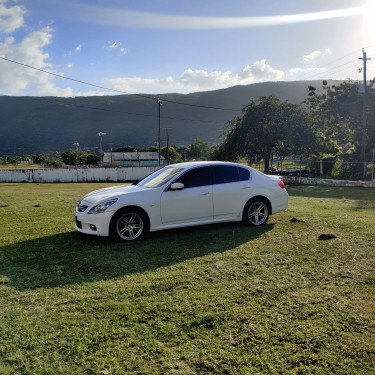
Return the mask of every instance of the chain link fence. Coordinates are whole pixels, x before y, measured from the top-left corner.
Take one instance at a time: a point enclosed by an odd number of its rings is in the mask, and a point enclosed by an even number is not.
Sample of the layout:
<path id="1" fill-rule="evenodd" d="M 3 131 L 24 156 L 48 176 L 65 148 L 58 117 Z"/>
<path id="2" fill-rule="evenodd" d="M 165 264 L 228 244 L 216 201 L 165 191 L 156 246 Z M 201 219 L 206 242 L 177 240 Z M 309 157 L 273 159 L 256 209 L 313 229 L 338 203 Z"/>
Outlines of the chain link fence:
<path id="1" fill-rule="evenodd" d="M 270 168 L 270 174 L 302 177 L 332 179 L 359 181 L 373 181 L 375 178 L 375 167 L 374 154 L 368 156 L 368 159 L 364 162 L 358 161 L 358 158 L 352 155 L 335 159 L 331 158 L 318 160 L 298 158 L 273 159 Z M 261 171 L 264 171 L 264 163 L 262 162 L 251 166 Z"/>

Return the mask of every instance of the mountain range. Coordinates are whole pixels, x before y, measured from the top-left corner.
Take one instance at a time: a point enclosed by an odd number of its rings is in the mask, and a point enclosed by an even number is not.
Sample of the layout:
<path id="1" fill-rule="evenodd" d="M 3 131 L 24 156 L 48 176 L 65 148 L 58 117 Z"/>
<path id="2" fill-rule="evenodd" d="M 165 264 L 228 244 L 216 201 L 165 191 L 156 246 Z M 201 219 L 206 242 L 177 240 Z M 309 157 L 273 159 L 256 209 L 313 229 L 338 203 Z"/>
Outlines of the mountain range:
<path id="1" fill-rule="evenodd" d="M 147 147 L 157 145 L 159 120 L 158 105 L 154 99 L 156 97 L 161 100 L 160 113 L 161 141 L 162 146 L 166 144 L 166 128 L 168 128 L 170 144 L 185 145 L 199 138 L 212 144 L 219 144 L 221 134 L 226 123 L 237 115 L 241 115 L 242 108 L 252 99 L 272 94 L 291 103 L 300 103 L 307 97 L 309 84 L 321 90 L 322 81 L 295 81 L 291 82 L 265 82 L 210 91 L 187 94 L 163 94 L 155 96 L 146 94 L 66 98 L 58 97 L 34 97 L 0 96 L 0 155 L 60 152 L 73 147 L 73 143 L 78 143 L 81 149 L 93 152 L 98 151 L 100 139 L 96 133 L 101 132 L 107 133 L 102 139 L 104 151 L 126 145 Z M 338 84 L 342 81 L 328 81 L 329 85 Z"/>

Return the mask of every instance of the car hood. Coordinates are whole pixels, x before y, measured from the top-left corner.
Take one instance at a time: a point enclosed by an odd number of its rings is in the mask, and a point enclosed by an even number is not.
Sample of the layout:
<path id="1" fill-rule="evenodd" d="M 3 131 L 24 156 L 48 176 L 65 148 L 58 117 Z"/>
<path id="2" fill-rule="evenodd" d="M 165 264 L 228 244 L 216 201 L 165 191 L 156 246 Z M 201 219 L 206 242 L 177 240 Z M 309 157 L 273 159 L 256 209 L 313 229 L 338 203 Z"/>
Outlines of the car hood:
<path id="1" fill-rule="evenodd" d="M 133 185 L 122 185 L 101 189 L 91 192 L 83 197 L 82 201 L 84 201 L 90 204 L 96 203 L 108 199 L 119 197 L 120 195 L 136 193 L 148 189 L 141 186 Z"/>

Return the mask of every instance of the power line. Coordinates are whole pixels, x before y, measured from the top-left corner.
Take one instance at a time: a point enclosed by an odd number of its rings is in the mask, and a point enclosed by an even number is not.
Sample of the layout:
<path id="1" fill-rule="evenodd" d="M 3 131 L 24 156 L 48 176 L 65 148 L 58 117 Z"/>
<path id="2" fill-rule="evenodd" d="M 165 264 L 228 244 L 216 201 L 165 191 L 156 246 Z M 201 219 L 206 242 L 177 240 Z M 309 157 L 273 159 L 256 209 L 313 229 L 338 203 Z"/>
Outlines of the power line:
<path id="1" fill-rule="evenodd" d="M 0 59 L 9 62 L 25 67 L 42 72 L 43 73 L 49 74 L 56 77 L 68 80 L 93 87 L 118 93 L 129 95 L 137 96 L 145 99 L 154 100 L 154 96 L 152 96 L 141 94 L 132 94 L 125 91 L 110 88 L 86 82 L 78 79 L 72 78 L 55 73 L 38 68 L 10 59 L 0 56 Z M 163 99 L 163 101 L 173 104 L 182 105 L 191 107 L 195 107 L 207 109 L 212 109 L 217 110 L 238 112 L 242 109 L 234 109 L 217 107 L 209 106 L 198 105 L 186 103 L 170 100 Z"/>
<path id="2" fill-rule="evenodd" d="M 129 115 L 148 117 L 152 117 L 155 118 L 156 116 L 152 114 L 139 113 L 117 110 L 104 108 L 92 106 L 87 106 L 76 104 L 66 103 L 62 104 L 52 100 L 38 98 L 36 97 L 30 97 L 28 96 L 24 98 L 31 100 L 37 101 L 39 102 L 43 102 L 55 105 L 61 105 L 86 109 L 105 111 L 106 112 L 119 113 Z M 192 119 L 184 118 L 180 118 L 168 116 L 163 116 L 163 119 L 174 120 L 184 121 L 201 122 L 206 123 L 219 124 L 219 122 L 207 120 Z"/>
<path id="3" fill-rule="evenodd" d="M 128 92 L 94 84 L 48 71 L 10 59 L 0 56 L 0 59 L 25 67 L 39 71 L 43 73 L 49 74 L 59 78 L 65 79 L 82 84 L 97 88 L 114 92 L 121 94 L 131 95 L 150 100 L 154 100 L 155 96 L 133 93 L 134 94 Z M 242 109 L 225 108 L 212 106 L 207 106 L 182 102 L 163 98 L 163 102 L 191 107 L 214 110 L 237 112 L 241 112 Z M 106 111 L 110 111 L 140 116 L 148 116 L 153 117 L 153 115 L 142 114 L 120 111 L 107 110 L 102 108 L 88 107 L 83 108 L 88 108 Z M 352 52 L 317 68 L 318 69 L 329 66 L 352 55 L 357 52 Z M 301 76 L 304 80 L 311 79 L 320 74 L 320 72 L 307 72 Z M 188 121 L 192 121 L 211 122 L 211 121 L 184 119 L 163 116 L 163 118 L 168 119 Z M 336 74 L 348 69 L 353 68 L 353 65 L 346 68 L 338 70 L 333 70 L 330 74 Z M 353 63 L 354 60 L 342 64 L 336 67 L 336 69 Z M 375 45 L 370 45 L 365 48 L 373 48 Z M 283 93 L 290 91 L 287 89 L 282 91 Z"/>

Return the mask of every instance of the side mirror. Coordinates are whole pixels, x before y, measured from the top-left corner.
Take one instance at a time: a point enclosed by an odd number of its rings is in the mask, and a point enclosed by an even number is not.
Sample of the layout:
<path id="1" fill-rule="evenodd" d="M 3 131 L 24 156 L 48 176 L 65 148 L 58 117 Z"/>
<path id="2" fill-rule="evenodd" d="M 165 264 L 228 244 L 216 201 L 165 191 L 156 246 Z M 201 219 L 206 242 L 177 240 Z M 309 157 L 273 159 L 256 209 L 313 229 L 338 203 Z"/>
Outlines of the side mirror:
<path id="1" fill-rule="evenodd" d="M 170 187 L 170 190 L 174 191 L 176 190 L 180 190 L 184 189 L 184 184 L 182 183 L 175 182 L 177 183 L 173 183 Z"/>

